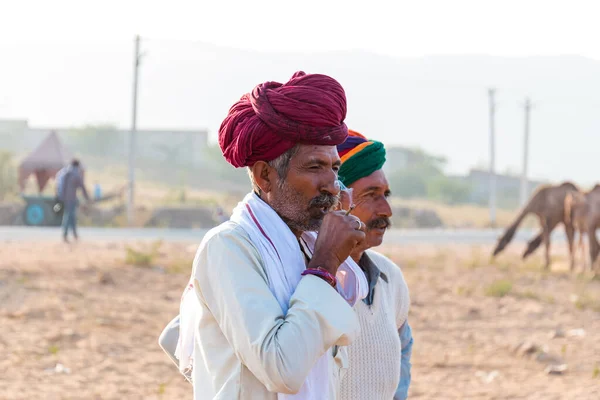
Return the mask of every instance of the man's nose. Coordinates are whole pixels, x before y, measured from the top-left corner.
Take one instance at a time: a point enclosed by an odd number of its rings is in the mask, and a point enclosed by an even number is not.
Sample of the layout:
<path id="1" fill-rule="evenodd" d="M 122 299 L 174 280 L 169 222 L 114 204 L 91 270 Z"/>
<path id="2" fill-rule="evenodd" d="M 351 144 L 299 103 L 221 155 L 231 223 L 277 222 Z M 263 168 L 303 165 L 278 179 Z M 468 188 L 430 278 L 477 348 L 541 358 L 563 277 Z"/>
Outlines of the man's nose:
<path id="1" fill-rule="evenodd" d="M 341 184 L 338 180 L 337 174 L 332 170 L 331 173 L 326 177 L 324 182 L 321 188 L 321 191 L 326 192 L 332 195 L 337 196 L 341 193 Z"/>
<path id="2" fill-rule="evenodd" d="M 378 216 L 390 218 L 391 217 L 393 213 L 388 199 L 384 197 L 382 201 L 380 202 L 378 212 Z"/>

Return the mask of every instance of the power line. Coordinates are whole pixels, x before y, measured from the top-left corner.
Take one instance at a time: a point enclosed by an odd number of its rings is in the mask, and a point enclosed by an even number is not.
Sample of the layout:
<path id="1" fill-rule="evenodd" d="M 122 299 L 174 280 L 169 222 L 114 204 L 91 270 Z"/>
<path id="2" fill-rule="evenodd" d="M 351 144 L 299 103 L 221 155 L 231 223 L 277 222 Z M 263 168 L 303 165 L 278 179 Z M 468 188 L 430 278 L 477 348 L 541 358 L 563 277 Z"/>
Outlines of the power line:
<path id="1" fill-rule="evenodd" d="M 524 136 L 523 159 L 523 167 L 521 179 L 520 194 L 520 200 L 521 206 L 524 206 L 527 200 L 528 196 L 528 161 L 529 141 L 530 119 L 530 113 L 532 106 L 530 99 L 527 97 L 524 104 Z"/>
<path id="2" fill-rule="evenodd" d="M 493 229 L 496 225 L 496 185 L 495 162 L 495 108 L 496 106 L 494 97 L 496 89 L 492 88 L 488 88 L 489 106 L 489 123 L 490 145 L 490 160 L 489 173 L 490 177 L 489 198 L 490 225 Z"/>
<path id="3" fill-rule="evenodd" d="M 128 166 L 129 170 L 127 213 L 127 217 L 129 226 L 132 226 L 134 221 L 134 193 L 135 171 L 135 142 L 137 126 L 137 108 L 138 86 L 138 80 L 139 68 L 142 56 L 140 53 L 140 37 L 138 34 L 135 38 L 134 51 L 134 68 L 133 79 L 132 102 L 132 114 L 131 129 L 129 135 L 129 150 L 128 154 L 129 160 Z"/>

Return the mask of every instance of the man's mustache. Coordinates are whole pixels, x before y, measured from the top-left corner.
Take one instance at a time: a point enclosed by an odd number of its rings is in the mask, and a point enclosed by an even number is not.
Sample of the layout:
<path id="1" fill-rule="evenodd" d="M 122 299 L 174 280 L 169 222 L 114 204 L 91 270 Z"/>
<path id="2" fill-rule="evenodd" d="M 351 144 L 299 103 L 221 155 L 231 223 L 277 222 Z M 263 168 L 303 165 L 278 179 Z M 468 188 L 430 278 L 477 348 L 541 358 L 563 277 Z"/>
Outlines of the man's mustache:
<path id="1" fill-rule="evenodd" d="M 387 217 L 379 217 L 371 220 L 366 224 L 366 226 L 368 230 L 375 229 L 388 229 L 392 226 L 391 220 Z"/>
<path id="2" fill-rule="evenodd" d="M 331 209 L 338 204 L 338 197 L 331 194 L 326 193 L 322 193 L 322 194 L 312 199 L 309 204 L 309 208 L 322 208 Z"/>

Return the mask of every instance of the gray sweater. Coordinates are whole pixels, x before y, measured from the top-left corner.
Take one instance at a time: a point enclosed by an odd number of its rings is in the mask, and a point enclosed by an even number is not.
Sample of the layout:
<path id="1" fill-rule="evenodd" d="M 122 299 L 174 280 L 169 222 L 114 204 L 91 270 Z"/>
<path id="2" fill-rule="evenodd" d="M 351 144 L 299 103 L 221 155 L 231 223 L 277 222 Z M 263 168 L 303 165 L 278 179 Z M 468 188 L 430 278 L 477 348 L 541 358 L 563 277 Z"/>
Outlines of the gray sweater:
<path id="1" fill-rule="evenodd" d="M 63 196 L 63 201 L 66 205 L 70 205 L 77 204 L 77 192 L 80 187 L 86 200 L 90 200 L 88 194 L 83 182 L 81 171 L 79 168 L 69 168 L 64 179 Z"/>

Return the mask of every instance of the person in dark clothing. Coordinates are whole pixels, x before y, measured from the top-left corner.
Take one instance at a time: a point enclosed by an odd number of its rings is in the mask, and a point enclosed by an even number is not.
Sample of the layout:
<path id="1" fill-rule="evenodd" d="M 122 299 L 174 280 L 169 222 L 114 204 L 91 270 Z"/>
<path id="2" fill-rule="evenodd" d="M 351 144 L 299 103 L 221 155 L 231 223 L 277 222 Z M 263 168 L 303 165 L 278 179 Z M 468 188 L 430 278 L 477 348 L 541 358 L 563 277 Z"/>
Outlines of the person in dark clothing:
<path id="1" fill-rule="evenodd" d="M 79 205 L 77 194 L 80 188 L 87 202 L 89 201 L 89 197 L 83 181 L 83 177 L 79 160 L 74 159 L 65 173 L 62 190 L 62 194 L 61 199 L 64 205 L 64 211 L 62 223 L 63 235 L 63 241 L 68 242 L 68 235 L 69 229 L 71 229 L 74 239 L 78 240 L 77 229 L 77 209 Z"/>

